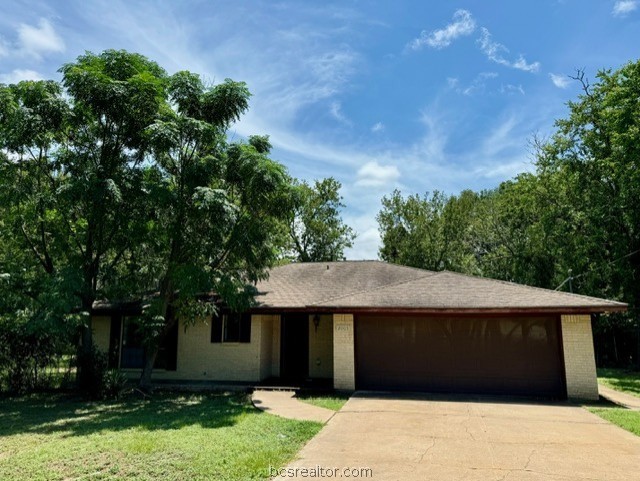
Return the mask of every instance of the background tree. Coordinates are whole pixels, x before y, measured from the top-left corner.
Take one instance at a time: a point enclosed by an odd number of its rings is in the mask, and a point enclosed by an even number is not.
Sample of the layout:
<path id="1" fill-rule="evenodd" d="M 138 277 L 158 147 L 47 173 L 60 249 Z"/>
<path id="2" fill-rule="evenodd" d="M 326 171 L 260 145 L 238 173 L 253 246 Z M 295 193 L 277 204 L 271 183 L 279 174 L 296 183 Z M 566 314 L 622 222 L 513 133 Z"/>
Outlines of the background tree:
<path id="1" fill-rule="evenodd" d="M 598 72 L 596 84 L 590 85 L 583 72 L 579 71 L 575 77 L 582 87 L 582 93 L 575 102 L 569 102 L 569 117 L 557 122 L 557 133 L 540 149 L 538 165 L 541 173 L 566 179 L 566 195 L 573 209 L 574 225 L 565 238 L 563 255 L 570 263 L 574 273 L 573 285 L 579 292 L 623 300 L 630 303 L 630 316 L 618 316 L 620 326 L 628 332 L 631 324 L 635 321 L 637 337 L 636 366 L 640 368 L 640 225 L 640 62 L 632 62 L 615 71 L 609 70 Z"/>
<path id="2" fill-rule="evenodd" d="M 305 181 L 293 181 L 294 188 L 290 200 L 291 207 L 284 226 L 283 240 L 285 257 L 302 262 L 337 261 L 344 259 L 344 249 L 351 247 L 356 235 L 352 228 L 346 225 L 341 218 L 341 211 L 344 206 L 340 193 L 341 183 L 331 177 L 320 180 L 316 180 L 312 186 Z"/>
<path id="3" fill-rule="evenodd" d="M 383 243 L 380 254 L 383 259 L 436 270 L 445 268 L 554 289 L 559 288 L 579 293 L 624 301 L 630 304 L 629 314 L 600 317 L 595 324 L 597 346 L 607 344 L 598 357 L 602 362 L 627 363 L 633 358 L 640 369 L 640 136 L 640 62 L 633 62 L 616 71 L 600 71 L 595 85 L 590 85 L 583 72 L 578 72 L 574 79 L 582 86 L 582 93 L 576 101 L 568 103 L 568 117 L 557 121 L 555 134 L 546 141 L 534 139 L 536 174 L 522 174 L 494 189 L 477 194 L 467 193 L 449 197 L 438 193 L 422 198 L 415 195 L 404 198 L 398 191 L 385 198 L 378 219 Z M 466 196 L 467 202 L 460 205 L 460 199 Z M 456 204 L 462 210 L 456 214 Z"/>
<path id="4" fill-rule="evenodd" d="M 382 245 L 379 256 L 385 261 L 437 271 L 446 269 L 464 272 L 476 272 L 476 255 L 472 239 L 475 214 L 478 195 L 470 191 L 464 191 L 458 196 L 448 196 L 436 190 L 431 196 L 411 195 L 405 198 L 397 189 L 389 196 L 382 199 L 382 209 L 377 217 L 382 239 Z"/>

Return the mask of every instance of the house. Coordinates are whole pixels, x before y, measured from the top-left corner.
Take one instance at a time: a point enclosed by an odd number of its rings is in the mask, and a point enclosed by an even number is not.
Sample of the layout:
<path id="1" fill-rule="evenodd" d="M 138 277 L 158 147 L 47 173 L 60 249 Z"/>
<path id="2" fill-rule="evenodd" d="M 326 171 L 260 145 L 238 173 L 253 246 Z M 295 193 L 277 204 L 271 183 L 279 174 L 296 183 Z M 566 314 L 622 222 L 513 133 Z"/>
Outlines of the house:
<path id="1" fill-rule="evenodd" d="M 254 383 L 275 377 L 288 382 L 323 380 L 344 391 L 354 389 L 507 394 L 594 399 L 598 397 L 590 315 L 627 309 L 623 303 L 448 272 L 435 272 L 376 261 L 346 261 L 342 262 L 293 263 L 272 269 L 268 280 L 258 283 L 257 306 L 242 314 L 228 312 L 186 328 L 181 320 L 160 351 L 153 377 L 158 380 L 217 381 Z M 132 321 L 140 305 L 96 305 L 93 322 L 95 344 L 110 355 L 110 365 L 135 373 L 141 368 L 143 352 Z"/>

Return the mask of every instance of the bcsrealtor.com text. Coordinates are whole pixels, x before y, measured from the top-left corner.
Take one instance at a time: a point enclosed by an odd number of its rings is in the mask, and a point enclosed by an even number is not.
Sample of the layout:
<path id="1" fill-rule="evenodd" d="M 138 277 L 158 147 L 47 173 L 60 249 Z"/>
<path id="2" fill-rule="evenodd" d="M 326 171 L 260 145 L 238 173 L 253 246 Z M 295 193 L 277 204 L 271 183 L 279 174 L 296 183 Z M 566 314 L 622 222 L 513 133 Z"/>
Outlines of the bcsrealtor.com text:
<path id="1" fill-rule="evenodd" d="M 277 476 L 283 478 L 319 478 L 332 479 L 343 478 L 364 479 L 373 477 L 373 469 L 365 467 L 326 467 L 318 465 L 310 467 L 288 467 L 276 468 L 270 465 L 268 475 L 272 478 Z"/>

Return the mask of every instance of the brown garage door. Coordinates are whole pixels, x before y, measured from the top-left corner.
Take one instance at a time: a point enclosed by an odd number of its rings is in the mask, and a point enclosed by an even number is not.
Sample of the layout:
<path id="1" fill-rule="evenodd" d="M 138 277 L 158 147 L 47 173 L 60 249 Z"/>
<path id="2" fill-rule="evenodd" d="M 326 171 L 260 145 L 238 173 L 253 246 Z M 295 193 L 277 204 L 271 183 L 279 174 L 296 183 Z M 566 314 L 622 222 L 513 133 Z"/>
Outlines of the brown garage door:
<path id="1" fill-rule="evenodd" d="M 562 397 L 564 393 L 564 375 L 559 334 L 559 321 L 558 317 L 496 318 L 428 318 L 366 315 L 356 318 L 355 346 L 356 366 L 356 388 L 361 389 L 406 390 L 440 392 L 461 392 L 553 396 Z"/>

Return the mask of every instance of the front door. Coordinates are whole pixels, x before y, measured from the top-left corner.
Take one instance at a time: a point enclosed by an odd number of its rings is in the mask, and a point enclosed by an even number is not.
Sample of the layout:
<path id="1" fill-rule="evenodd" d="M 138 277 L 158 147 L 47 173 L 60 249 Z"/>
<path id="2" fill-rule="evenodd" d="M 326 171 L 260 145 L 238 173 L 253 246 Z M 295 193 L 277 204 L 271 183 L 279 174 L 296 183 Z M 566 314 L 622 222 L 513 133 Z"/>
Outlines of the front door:
<path id="1" fill-rule="evenodd" d="M 308 314 L 290 313 L 281 316 L 281 359 L 280 373 L 283 380 L 298 382 L 303 381 L 308 378 L 308 372 L 309 318 Z"/>

